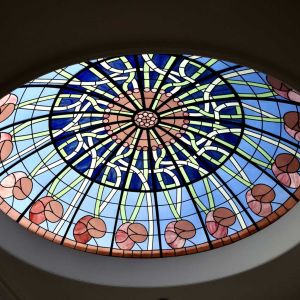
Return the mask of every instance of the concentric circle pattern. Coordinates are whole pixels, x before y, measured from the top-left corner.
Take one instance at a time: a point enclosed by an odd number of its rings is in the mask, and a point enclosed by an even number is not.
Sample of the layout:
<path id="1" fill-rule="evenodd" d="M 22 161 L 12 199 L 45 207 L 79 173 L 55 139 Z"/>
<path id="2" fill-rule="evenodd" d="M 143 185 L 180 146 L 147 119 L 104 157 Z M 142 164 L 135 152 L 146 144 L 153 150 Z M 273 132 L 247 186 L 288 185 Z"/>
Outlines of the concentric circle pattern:
<path id="1" fill-rule="evenodd" d="M 281 81 L 247 67 L 224 61 L 200 56 L 159 54 L 142 54 L 97 59 L 59 69 L 33 80 L 0 99 L 0 209 L 22 226 L 51 241 L 84 251 L 106 255 L 133 257 L 160 257 L 190 254 L 212 249 L 237 241 L 264 228 L 282 216 L 298 202 L 300 195 L 299 154 L 300 128 L 300 93 Z"/>

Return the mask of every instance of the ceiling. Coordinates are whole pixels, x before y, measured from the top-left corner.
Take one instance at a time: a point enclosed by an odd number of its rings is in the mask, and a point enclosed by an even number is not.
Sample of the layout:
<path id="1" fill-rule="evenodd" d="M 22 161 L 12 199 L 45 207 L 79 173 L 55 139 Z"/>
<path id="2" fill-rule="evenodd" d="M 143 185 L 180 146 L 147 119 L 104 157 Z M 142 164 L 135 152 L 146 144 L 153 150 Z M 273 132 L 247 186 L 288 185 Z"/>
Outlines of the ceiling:
<path id="1" fill-rule="evenodd" d="M 1 1 L 0 34 L 2 40 L 0 50 L 0 94 L 3 95 L 11 89 L 52 69 L 85 59 L 106 55 L 151 51 L 187 52 L 195 54 L 202 54 L 225 59 L 251 66 L 280 78 L 300 90 L 300 70 L 299 41 L 299 16 L 300 2 L 290 1 L 205 1 L 200 0 L 172 1 L 106 1 L 98 0 L 80 1 L 76 0 L 68 1 L 12 1 Z M 212 299 L 273 299 L 299 299 L 300 245 L 269 263 L 247 272 L 212 282 L 182 287 L 142 289 L 97 286 L 63 278 L 41 271 L 13 257 L 0 249 L 0 299 L 86 299 L 90 298 L 103 299 L 155 300 L 162 299 L 176 300 L 189 298 L 194 299 L 206 296 Z M 10 236 L 1 236 L 2 239 Z"/>

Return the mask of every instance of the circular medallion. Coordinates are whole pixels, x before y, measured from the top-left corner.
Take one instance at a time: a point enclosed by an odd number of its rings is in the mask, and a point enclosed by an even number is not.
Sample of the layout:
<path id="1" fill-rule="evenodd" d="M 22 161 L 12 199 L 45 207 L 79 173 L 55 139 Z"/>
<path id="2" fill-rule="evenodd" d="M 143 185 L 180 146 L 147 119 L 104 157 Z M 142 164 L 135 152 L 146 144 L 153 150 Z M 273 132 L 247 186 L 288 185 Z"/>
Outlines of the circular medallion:
<path id="1" fill-rule="evenodd" d="M 187 97 L 180 100 L 176 94 L 155 88 L 135 88 L 120 86 L 117 81 L 111 80 L 109 85 L 110 89 L 101 97 L 93 92 L 93 96 L 84 93 L 78 94 L 78 89 L 74 89 L 73 83 L 80 78 L 90 81 L 95 79 L 95 65 L 89 65 L 77 73 L 67 81 L 58 93 L 52 107 L 52 118 L 50 115 L 50 132 L 53 143 L 65 162 L 82 175 L 100 184 L 110 186 L 122 190 L 151 192 L 171 189 L 201 180 L 215 171 L 233 154 L 240 141 L 244 126 L 243 110 L 238 96 L 227 79 L 207 66 L 202 70 L 203 82 L 212 84 L 217 81 L 222 88 L 222 96 L 231 95 L 237 96 L 228 104 L 224 101 L 214 101 L 213 96 L 218 90 L 213 90 L 209 97 L 203 101 L 204 93 L 200 94 L 196 97 Z M 117 151 L 124 151 L 128 160 L 136 159 L 141 173 L 145 174 L 153 163 L 154 179 L 150 181 L 144 176 L 128 176 L 126 171 L 120 173 L 120 182 L 116 183 L 116 170 L 110 167 L 110 163 L 120 165 L 116 160 Z M 78 139 L 84 135 L 90 135 L 89 144 L 95 146 L 92 151 L 88 152 L 81 159 L 77 159 L 85 150 L 84 146 L 76 151 L 78 144 Z M 154 162 L 153 154 L 162 157 L 162 164 L 171 164 L 170 172 L 162 172 L 156 170 L 162 167 Z M 196 143 L 192 146 L 197 153 L 192 160 L 189 151 L 185 147 L 184 136 Z M 217 138 L 224 142 L 217 149 L 212 147 L 207 151 L 199 150 L 211 146 Z M 65 128 L 72 127 L 75 121 L 81 134 L 66 132 Z M 101 159 L 104 153 L 108 157 L 101 163 L 91 167 L 93 159 Z M 173 163 L 175 157 L 180 157 L 181 164 L 179 172 Z M 190 63 L 189 58 L 182 58 L 182 63 Z M 55 111 L 64 112 L 61 116 L 54 114 Z M 146 157 L 153 162 L 144 163 Z M 225 129 L 218 132 L 217 127 Z M 75 120 L 72 112 L 76 112 Z M 176 146 L 169 149 L 170 144 Z M 67 93 L 69 97 L 61 96 Z M 234 123 L 229 122 L 233 118 Z M 224 149 L 222 153 L 219 148 Z M 193 164 L 192 168 L 189 163 Z"/>

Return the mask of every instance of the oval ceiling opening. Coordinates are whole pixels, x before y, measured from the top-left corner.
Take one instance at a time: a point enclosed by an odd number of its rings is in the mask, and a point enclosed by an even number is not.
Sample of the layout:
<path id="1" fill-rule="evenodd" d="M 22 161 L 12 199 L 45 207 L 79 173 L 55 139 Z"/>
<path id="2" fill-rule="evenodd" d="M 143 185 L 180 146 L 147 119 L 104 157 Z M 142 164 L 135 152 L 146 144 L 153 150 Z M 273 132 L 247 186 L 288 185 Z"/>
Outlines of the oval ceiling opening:
<path id="1" fill-rule="evenodd" d="M 0 103 L 0 209 L 25 228 L 53 242 L 90 253 L 126 257 L 162 257 L 192 254 L 221 247 L 246 237 L 266 227 L 282 216 L 298 202 L 300 181 L 299 168 L 300 115 L 298 110 L 300 99 L 300 93 L 277 79 L 247 67 L 216 59 L 192 55 L 144 54 L 95 59 L 56 70 L 27 83 L 1 98 Z"/>

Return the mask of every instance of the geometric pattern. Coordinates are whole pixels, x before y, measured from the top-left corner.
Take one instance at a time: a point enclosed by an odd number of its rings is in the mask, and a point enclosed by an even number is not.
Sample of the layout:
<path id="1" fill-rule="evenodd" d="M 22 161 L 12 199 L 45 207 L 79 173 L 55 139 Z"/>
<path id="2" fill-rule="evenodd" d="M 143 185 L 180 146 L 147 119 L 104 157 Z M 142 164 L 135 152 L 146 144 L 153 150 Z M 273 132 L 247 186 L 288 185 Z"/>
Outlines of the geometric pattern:
<path id="1" fill-rule="evenodd" d="M 300 93 L 281 81 L 251 68 L 225 61 L 201 56 L 169 54 L 143 54 L 101 58 L 61 68 L 26 83 L 0 99 L 0 210 L 29 230 L 53 242 L 83 251 L 105 255 L 128 257 L 162 257 L 192 254 L 220 247 L 242 239 L 268 226 L 289 211 L 300 200 L 300 155 L 299 151 L 300 131 Z"/>

